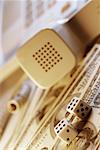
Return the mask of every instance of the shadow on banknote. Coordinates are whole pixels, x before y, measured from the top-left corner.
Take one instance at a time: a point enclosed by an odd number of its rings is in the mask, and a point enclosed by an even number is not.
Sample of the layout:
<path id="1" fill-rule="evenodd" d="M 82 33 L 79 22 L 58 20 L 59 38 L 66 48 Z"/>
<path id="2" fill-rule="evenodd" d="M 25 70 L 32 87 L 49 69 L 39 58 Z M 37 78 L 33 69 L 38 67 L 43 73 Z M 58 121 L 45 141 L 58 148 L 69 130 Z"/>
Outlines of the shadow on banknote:
<path id="1" fill-rule="evenodd" d="M 69 146 L 68 146 L 59 139 L 56 142 L 53 148 L 53 150 L 60 150 L 63 146 L 63 150 L 92 150 L 99 150 L 100 146 L 100 134 L 99 121 L 97 122 L 96 118 L 99 118 L 100 117 L 100 113 L 97 106 L 99 103 L 99 107 L 100 105 L 99 100 L 98 102 L 96 98 L 94 101 L 95 106 L 94 104 L 94 106 L 93 111 L 88 120 L 81 131 L 80 131 L 78 135 L 72 142 Z M 54 128 L 59 121 L 63 118 L 65 117 L 66 110 L 66 106 L 70 100 L 73 96 L 79 96 L 79 94 L 74 94 L 76 95 L 69 96 L 64 103 L 60 106 L 56 112 L 54 117 L 52 118 L 51 127 L 51 134 L 53 138 L 56 138 L 55 131 L 54 133 Z"/>

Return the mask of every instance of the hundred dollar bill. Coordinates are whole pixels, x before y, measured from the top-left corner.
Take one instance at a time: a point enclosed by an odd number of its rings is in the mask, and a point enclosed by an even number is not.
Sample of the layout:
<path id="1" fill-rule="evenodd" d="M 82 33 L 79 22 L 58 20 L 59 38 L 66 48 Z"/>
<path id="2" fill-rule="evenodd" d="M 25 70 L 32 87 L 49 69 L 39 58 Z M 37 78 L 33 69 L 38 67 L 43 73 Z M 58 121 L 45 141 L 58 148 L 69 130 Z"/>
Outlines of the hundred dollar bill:
<path id="1" fill-rule="evenodd" d="M 39 129 L 38 129 L 36 134 L 34 135 L 26 146 L 25 148 L 31 150 L 51 150 L 55 149 L 59 150 L 63 149 L 74 150 L 86 150 L 84 149 L 91 150 L 99 150 L 100 148 L 100 110 L 98 109 L 100 105 L 99 97 L 100 97 L 99 89 L 100 87 L 100 44 L 96 45 L 93 48 L 82 63 L 82 64 L 79 70 L 80 70 L 77 77 L 74 81 L 70 86 L 70 88 L 66 88 L 66 91 L 62 97 L 58 97 L 58 105 L 56 105 L 54 104 L 52 108 L 53 108 L 48 114 L 44 120 L 44 122 Z M 60 111 L 64 102 L 67 106 L 67 104 L 71 99 L 75 95 L 79 97 L 83 100 L 90 104 L 92 107 L 93 105 L 93 110 L 91 115 L 88 121 L 84 127 L 82 131 L 79 135 L 75 138 L 70 146 L 66 146 L 62 141 L 58 140 L 54 132 L 54 127 L 56 123 L 54 123 L 59 121 L 58 116 L 59 109 Z M 65 109 L 61 111 L 63 112 L 66 110 Z M 60 115 L 63 116 L 63 113 Z"/>

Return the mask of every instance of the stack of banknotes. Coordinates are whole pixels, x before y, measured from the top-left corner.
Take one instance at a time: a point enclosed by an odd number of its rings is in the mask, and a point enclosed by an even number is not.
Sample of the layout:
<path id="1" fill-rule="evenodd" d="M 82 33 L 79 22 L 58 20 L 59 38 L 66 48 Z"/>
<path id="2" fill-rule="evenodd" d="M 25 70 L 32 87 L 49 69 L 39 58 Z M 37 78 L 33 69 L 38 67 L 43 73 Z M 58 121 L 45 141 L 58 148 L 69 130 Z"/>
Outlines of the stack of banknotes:
<path id="1" fill-rule="evenodd" d="M 88 54 L 84 58 L 76 67 L 73 71 L 68 74 L 60 81 L 54 86 L 47 90 L 43 90 L 38 87 L 33 83 L 24 75 L 22 75 L 16 84 L 17 90 L 22 86 L 22 83 L 27 81 L 30 86 L 30 92 L 28 97 L 26 101 L 23 101 L 21 105 L 20 105 L 19 101 L 16 101 L 17 98 L 14 100 L 18 103 L 11 103 L 15 96 L 13 95 L 14 89 L 13 90 L 12 95 L 9 96 L 9 92 L 6 100 L 0 103 L 0 150 L 100 150 L 100 44 L 95 44 Z M 92 112 L 88 120 L 82 130 L 77 136 L 71 143 L 70 145 L 67 145 L 55 135 L 54 128 L 57 123 L 64 117 L 65 107 L 68 103 L 74 96 L 78 97 L 89 104 L 92 108 Z M 9 101 L 12 109 L 8 110 L 8 105 Z M 13 114 L 12 112 L 13 109 Z"/>

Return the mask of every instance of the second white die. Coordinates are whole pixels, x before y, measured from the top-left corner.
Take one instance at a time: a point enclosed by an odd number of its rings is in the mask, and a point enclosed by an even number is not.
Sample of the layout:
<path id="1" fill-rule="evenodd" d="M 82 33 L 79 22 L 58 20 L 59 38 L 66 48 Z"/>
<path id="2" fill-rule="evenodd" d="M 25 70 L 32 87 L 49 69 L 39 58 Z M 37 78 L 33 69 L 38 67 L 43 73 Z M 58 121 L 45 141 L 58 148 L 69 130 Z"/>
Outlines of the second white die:
<path id="1" fill-rule="evenodd" d="M 69 124 L 65 118 L 59 122 L 55 127 L 55 129 L 54 127 L 55 132 L 59 138 L 65 142 L 67 143 L 65 144 L 70 144 L 75 137 L 77 136 L 78 132 Z"/>

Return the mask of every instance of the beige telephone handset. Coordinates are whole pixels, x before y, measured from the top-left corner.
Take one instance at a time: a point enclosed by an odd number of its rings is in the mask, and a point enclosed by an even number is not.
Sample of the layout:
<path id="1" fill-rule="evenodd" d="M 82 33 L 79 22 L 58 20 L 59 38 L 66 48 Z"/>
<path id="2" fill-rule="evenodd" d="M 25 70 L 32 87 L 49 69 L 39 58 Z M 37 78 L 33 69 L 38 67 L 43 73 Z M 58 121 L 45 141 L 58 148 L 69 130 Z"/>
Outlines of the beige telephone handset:
<path id="1" fill-rule="evenodd" d="M 92 42 L 100 33 L 100 1 L 98 0 L 94 0 L 90 2 L 85 6 L 85 7 L 72 17 L 69 21 L 62 24 L 54 27 L 54 30 L 50 29 L 45 29 L 40 32 L 30 40 L 23 46 L 22 46 L 17 54 L 17 58 L 22 68 L 37 85 L 43 88 L 48 88 L 55 84 L 60 79 L 74 68 L 76 64 L 75 62 L 75 58 L 76 58 L 78 62 L 78 59 L 82 59 L 84 55 L 87 51 L 89 46 Z M 71 48 L 72 52 L 70 50 Z"/>
<path id="2" fill-rule="evenodd" d="M 20 64 L 23 69 L 29 76 L 39 87 L 44 88 L 48 88 L 52 86 L 53 85 L 65 75 L 72 70 L 75 66 L 75 57 L 72 53 L 68 47 L 65 43 L 54 30 L 49 29 L 45 29 L 40 32 L 29 41 L 26 44 L 20 48 L 17 54 L 17 58 Z"/>

